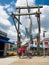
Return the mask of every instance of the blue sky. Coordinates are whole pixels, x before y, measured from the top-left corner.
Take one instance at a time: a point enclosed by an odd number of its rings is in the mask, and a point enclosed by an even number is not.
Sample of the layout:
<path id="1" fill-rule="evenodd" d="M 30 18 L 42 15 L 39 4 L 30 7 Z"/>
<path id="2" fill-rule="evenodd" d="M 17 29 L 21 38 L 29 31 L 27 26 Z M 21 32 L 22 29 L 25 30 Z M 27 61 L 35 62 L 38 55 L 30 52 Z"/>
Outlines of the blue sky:
<path id="1" fill-rule="evenodd" d="M 35 4 L 36 4 L 39 5 L 37 4 L 45 5 L 49 5 L 49 0 L 35 0 Z"/>
<path id="2" fill-rule="evenodd" d="M 35 0 L 35 4 L 40 4 L 49 5 L 49 0 Z M 16 2 L 18 0 L 0 0 L 0 4 L 3 5 L 10 4 L 12 1 Z"/>
<path id="3" fill-rule="evenodd" d="M 12 1 L 16 2 L 16 0 L 0 0 L 0 4 L 5 6 L 7 3 L 7 5 L 11 3 Z"/>
<path id="4" fill-rule="evenodd" d="M 11 40 L 15 40 L 17 38 L 17 34 L 14 26 L 12 18 L 10 16 L 11 10 L 14 12 L 18 11 L 16 10 L 16 6 L 20 6 L 23 5 L 21 6 L 26 5 L 26 0 L 0 0 L 0 30 L 5 31 L 8 35 L 8 36 Z M 47 30 L 46 37 L 48 37 L 49 33 L 49 17 L 48 19 L 49 15 L 49 4 L 48 0 L 28 0 L 28 4 L 31 5 L 43 5 L 43 8 L 41 10 L 42 14 L 41 15 L 41 27 L 42 31 L 45 30 Z M 27 26 L 27 23 L 29 26 L 29 21 L 28 23 L 26 22 L 23 21 L 27 21 L 27 17 L 25 16 L 20 18 L 22 19 L 20 20 L 22 23 L 21 29 L 20 30 L 23 36 L 24 33 L 25 35 L 25 26 Z M 32 17 L 33 23 L 32 21 L 33 25 L 33 26 L 35 30 L 34 30 L 36 33 L 37 29 L 37 21 L 35 17 L 33 15 Z M 21 12 L 27 12 L 25 11 L 21 10 L 23 11 Z M 41 35 L 42 37 L 42 32 Z M 22 2 L 23 2 L 23 3 L 22 4 Z M 16 24 L 17 26 L 17 23 Z M 35 25 L 36 25 L 36 26 L 35 27 Z"/>

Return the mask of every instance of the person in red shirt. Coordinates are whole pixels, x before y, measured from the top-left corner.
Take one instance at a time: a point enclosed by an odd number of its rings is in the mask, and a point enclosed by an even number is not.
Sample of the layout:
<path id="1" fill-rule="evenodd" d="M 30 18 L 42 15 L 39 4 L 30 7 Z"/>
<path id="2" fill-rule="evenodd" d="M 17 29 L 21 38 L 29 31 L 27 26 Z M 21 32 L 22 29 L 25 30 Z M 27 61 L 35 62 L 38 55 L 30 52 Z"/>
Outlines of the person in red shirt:
<path id="1" fill-rule="evenodd" d="M 18 54 L 20 59 L 22 55 L 23 58 L 23 54 L 24 50 L 23 47 L 21 47 L 18 49 Z"/>

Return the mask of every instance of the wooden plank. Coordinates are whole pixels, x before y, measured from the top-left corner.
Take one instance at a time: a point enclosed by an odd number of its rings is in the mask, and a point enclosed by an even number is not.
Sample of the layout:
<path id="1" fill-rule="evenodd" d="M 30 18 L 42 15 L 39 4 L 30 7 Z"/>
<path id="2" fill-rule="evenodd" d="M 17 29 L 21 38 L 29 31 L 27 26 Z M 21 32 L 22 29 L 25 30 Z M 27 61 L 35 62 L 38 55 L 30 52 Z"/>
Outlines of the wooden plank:
<path id="1" fill-rule="evenodd" d="M 16 9 L 29 9 L 27 8 L 31 9 L 42 8 L 44 7 L 42 6 L 27 6 L 29 7 L 25 6 L 17 6 Z"/>
<path id="2" fill-rule="evenodd" d="M 21 16 L 28 15 L 32 15 L 41 14 L 41 12 L 36 12 L 34 13 L 22 13 L 14 14 L 14 16 Z"/>

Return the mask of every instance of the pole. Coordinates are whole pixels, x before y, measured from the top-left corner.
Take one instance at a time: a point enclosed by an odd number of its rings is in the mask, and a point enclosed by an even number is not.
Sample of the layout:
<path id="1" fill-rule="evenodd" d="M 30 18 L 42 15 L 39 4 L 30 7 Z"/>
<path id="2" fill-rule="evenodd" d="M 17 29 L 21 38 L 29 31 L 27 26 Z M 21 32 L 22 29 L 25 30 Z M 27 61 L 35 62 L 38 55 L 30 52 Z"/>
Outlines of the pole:
<path id="1" fill-rule="evenodd" d="M 38 31 L 37 40 L 38 44 L 37 45 L 37 55 L 40 55 L 40 14 L 38 14 L 40 13 L 36 14 L 38 26 Z M 40 8 L 38 6 L 38 12 L 40 12 Z"/>
<path id="2" fill-rule="evenodd" d="M 41 12 L 36 12 L 32 13 L 22 13 L 14 14 L 14 16 L 21 16 L 30 15 L 28 16 L 32 15 L 41 14 Z"/>
<path id="3" fill-rule="evenodd" d="M 43 56 L 45 56 L 45 42 L 43 40 Z M 44 37 L 44 39 L 45 39 L 45 38 Z"/>
<path id="4" fill-rule="evenodd" d="M 43 39 L 44 37 L 43 42 L 43 48 L 44 46 L 43 50 L 43 54 L 45 57 L 45 41 L 44 43 L 45 39 L 45 32 L 47 31 L 44 31 L 43 34 Z"/>
<path id="5" fill-rule="evenodd" d="M 18 28 L 17 37 L 17 42 L 18 40 L 17 45 L 18 48 L 21 47 L 20 40 L 20 22 L 19 24 L 20 20 L 20 16 L 18 16 L 18 20 L 19 20 L 18 24 Z M 19 8 L 19 12 L 20 14 L 20 10 Z"/>
<path id="6" fill-rule="evenodd" d="M 29 7 L 23 6 L 17 6 L 16 9 L 29 9 L 27 8 L 31 9 L 35 9 L 39 7 L 39 8 L 43 8 L 43 6 L 27 6 Z"/>

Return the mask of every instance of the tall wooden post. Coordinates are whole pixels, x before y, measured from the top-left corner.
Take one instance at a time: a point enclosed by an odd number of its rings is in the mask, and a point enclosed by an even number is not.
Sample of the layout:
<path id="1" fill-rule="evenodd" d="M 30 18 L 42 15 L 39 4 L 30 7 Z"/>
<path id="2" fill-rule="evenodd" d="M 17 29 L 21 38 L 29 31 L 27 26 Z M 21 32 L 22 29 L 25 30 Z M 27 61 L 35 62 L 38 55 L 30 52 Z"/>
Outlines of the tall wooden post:
<path id="1" fill-rule="evenodd" d="M 40 55 L 40 14 L 37 14 L 37 17 L 38 29 L 37 41 L 38 45 L 37 43 L 37 54 Z M 40 12 L 40 8 L 38 6 L 38 12 Z"/>
<path id="2" fill-rule="evenodd" d="M 20 16 L 18 16 L 18 20 L 19 20 L 18 24 L 18 28 L 17 37 L 17 46 L 18 48 L 21 47 L 20 35 L 20 22 L 19 24 L 20 20 Z M 19 12 L 20 14 L 20 10 L 19 8 Z"/>
<path id="3" fill-rule="evenodd" d="M 43 39 L 44 37 L 43 42 L 43 48 L 44 46 L 43 50 L 43 54 L 45 57 L 45 41 L 44 43 L 45 39 L 45 32 L 47 31 L 43 31 Z"/>

